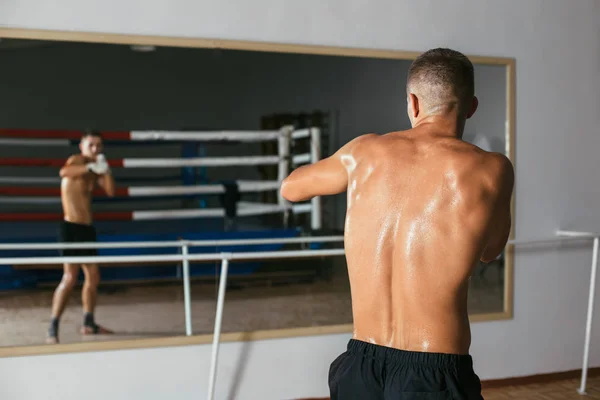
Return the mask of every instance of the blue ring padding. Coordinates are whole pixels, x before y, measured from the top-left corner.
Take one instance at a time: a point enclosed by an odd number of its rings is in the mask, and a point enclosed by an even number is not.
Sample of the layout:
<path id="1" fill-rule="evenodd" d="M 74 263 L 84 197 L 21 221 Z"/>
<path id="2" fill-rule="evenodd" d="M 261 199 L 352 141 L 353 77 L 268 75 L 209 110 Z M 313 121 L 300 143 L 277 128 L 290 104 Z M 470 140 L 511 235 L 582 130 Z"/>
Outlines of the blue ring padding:
<path id="1" fill-rule="evenodd" d="M 218 240 L 298 237 L 300 233 L 299 229 L 281 229 L 277 230 L 260 230 L 229 232 L 202 232 L 141 234 L 137 233 L 121 234 L 98 234 L 98 241 L 103 242 L 168 241 L 177 240 L 181 238 L 189 240 Z M 14 290 L 34 288 L 37 284 L 47 282 L 57 282 L 61 279 L 62 273 L 61 269 L 43 270 L 19 270 L 7 265 L 0 265 L 0 290 Z M 180 268 L 176 267 L 164 266 L 116 267 L 108 267 L 102 268 L 101 275 L 104 282 L 133 279 L 138 280 L 150 279 L 181 278 Z M 282 248 L 284 244 L 264 244 L 262 245 L 210 247 L 196 247 L 190 248 L 190 254 L 203 254 L 219 252 L 240 252 L 276 251 Z M 98 255 L 141 255 L 164 254 L 178 254 L 179 247 L 164 248 L 98 249 Z M 52 257 L 61 255 L 58 250 L 16 251 L 0 250 L 0 257 Z M 206 276 L 217 276 L 220 270 L 220 261 L 190 266 L 190 273 L 191 277 Z M 249 275 L 257 271 L 263 263 L 258 261 L 255 262 L 231 263 L 229 272 L 232 276 Z M 3 239 L 2 243 L 54 242 L 57 237 L 29 237 L 25 239 Z M 311 243 L 308 247 L 312 249 L 322 248 L 322 243 Z M 84 273 L 80 272 L 80 281 Z"/>

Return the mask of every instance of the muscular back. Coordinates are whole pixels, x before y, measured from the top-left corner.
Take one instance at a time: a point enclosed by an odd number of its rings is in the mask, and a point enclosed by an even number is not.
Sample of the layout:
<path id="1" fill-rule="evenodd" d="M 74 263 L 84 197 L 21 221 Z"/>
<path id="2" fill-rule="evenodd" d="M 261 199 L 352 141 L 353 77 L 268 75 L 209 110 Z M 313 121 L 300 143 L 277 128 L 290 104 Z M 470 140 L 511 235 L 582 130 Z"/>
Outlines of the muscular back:
<path id="1" fill-rule="evenodd" d="M 64 219 L 70 222 L 85 224 L 92 224 L 92 215 L 91 206 L 92 192 L 97 182 L 98 177 L 91 173 L 85 173 L 84 175 L 68 177 L 63 177 L 61 181 L 61 198 L 64 215 Z M 77 155 L 69 158 L 65 166 L 78 165 L 85 165 L 87 161 L 83 156 Z"/>
<path id="2" fill-rule="evenodd" d="M 501 181 L 506 159 L 496 154 L 487 153 L 458 139 L 421 136 L 417 130 L 378 136 L 367 136 L 339 157 L 348 174 L 345 244 L 353 302 L 355 338 L 380 345 L 416 351 L 467 353 L 470 345 L 470 333 L 467 310 L 467 287 L 469 277 L 492 237 L 493 224 L 498 220 Z"/>

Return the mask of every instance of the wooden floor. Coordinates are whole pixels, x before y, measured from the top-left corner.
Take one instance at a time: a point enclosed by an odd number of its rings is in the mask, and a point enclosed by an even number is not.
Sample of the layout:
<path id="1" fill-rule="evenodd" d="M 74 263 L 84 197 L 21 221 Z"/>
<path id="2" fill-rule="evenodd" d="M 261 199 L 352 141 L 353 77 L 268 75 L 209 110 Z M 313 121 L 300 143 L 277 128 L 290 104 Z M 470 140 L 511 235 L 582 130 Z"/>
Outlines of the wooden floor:
<path id="1" fill-rule="evenodd" d="M 576 391 L 580 384 L 579 379 L 565 380 L 548 383 L 513 386 L 491 389 L 486 389 L 483 393 L 485 400 L 571 400 L 583 400 L 600 399 L 600 376 L 587 379 L 587 395 L 583 396 Z"/>
<path id="2" fill-rule="evenodd" d="M 580 395 L 577 391 L 580 384 L 580 379 L 575 379 L 561 380 L 548 383 L 507 386 L 499 388 L 491 388 L 483 390 L 483 396 L 485 400 L 593 400 L 600 399 L 600 376 L 588 377 L 587 395 Z M 330 400 L 327 398 L 321 399 L 303 399 L 306 400 Z"/>

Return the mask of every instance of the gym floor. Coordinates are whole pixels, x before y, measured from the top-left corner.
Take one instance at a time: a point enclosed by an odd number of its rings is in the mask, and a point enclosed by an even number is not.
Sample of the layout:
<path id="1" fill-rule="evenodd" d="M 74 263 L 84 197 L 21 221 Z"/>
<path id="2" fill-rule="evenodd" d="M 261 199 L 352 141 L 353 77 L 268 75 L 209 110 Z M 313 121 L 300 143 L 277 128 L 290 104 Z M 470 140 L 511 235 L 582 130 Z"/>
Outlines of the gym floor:
<path id="1" fill-rule="evenodd" d="M 582 396 L 576 391 L 580 384 L 579 379 L 570 379 L 560 380 L 539 384 L 529 384 L 509 386 L 498 388 L 488 389 L 484 389 L 482 394 L 485 400 L 596 400 L 600 400 L 600 375 L 593 377 L 589 377 L 587 384 L 587 396 Z M 304 400 L 330 400 L 327 398 L 316 399 L 301 399 Z"/>
<path id="2" fill-rule="evenodd" d="M 485 400 L 583 400 L 600 399 L 600 376 L 589 378 L 587 382 L 587 396 L 580 395 L 577 391 L 581 380 L 577 379 L 564 380 L 547 383 L 510 386 L 492 389 L 486 389 L 483 393 Z"/>
<path id="3" fill-rule="evenodd" d="M 331 280 L 277 284 L 270 280 L 256 280 L 227 290 L 225 301 L 222 332 L 234 332 L 345 324 L 352 323 L 350 292 L 346 274 L 334 274 Z M 60 342 L 66 343 L 174 336 L 185 335 L 184 299 L 181 281 L 167 285 L 129 285 L 105 286 L 100 291 L 95 315 L 97 323 L 115 331 L 115 335 L 91 337 L 83 337 L 78 333 L 82 322 L 81 288 L 76 286 L 61 321 L 60 330 Z M 5 329 L 0 330 L 0 346 L 19 346 L 43 344 L 50 319 L 51 300 L 54 286 L 32 291 L 15 291 L 0 293 L 0 322 Z M 491 269 L 482 274 L 476 273 L 471 281 L 469 308 L 471 313 L 497 312 L 502 310 L 503 287 L 500 273 Z M 211 334 L 214 327 L 218 282 L 193 282 L 191 289 L 193 329 L 193 334 Z"/>

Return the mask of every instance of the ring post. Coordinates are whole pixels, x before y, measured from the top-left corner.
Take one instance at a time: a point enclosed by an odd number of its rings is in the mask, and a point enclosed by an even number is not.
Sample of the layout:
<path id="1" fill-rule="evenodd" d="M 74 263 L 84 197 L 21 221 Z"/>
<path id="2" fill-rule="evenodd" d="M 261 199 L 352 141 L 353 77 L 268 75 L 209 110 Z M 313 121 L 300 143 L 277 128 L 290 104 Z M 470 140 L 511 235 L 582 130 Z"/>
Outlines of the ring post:
<path id="1" fill-rule="evenodd" d="M 593 316 L 594 308 L 595 290 L 598 262 L 598 255 L 600 238 L 596 236 L 593 242 L 593 250 L 591 271 L 589 295 L 585 339 L 583 362 L 581 381 L 581 385 L 578 391 L 579 394 L 584 395 L 586 394 L 586 389 L 589 361 L 590 343 L 591 339 Z"/>
<path id="2" fill-rule="evenodd" d="M 291 144 L 291 135 L 293 131 L 293 126 L 286 126 L 281 128 L 280 134 L 278 137 L 278 154 L 279 158 L 278 169 L 278 181 L 280 185 L 289 174 L 289 170 L 290 168 L 289 163 Z M 286 208 L 284 212 L 284 225 L 287 225 L 289 218 L 289 211 L 287 202 L 281 194 L 279 189 L 277 193 L 278 199 L 278 204 Z"/>
<path id="3" fill-rule="evenodd" d="M 316 163 L 320 160 L 321 156 L 321 133 L 319 128 L 313 127 L 310 130 L 310 160 L 312 164 Z M 312 206 L 311 215 L 311 228 L 313 231 L 322 229 L 322 218 L 321 201 L 320 197 L 315 197 L 311 199 Z"/>
<path id="4" fill-rule="evenodd" d="M 215 323 L 214 330 L 210 372 L 208 394 L 208 400 L 213 400 L 215 388 L 217 364 L 219 348 L 219 343 L 222 323 L 222 319 L 228 271 L 230 254 L 223 254 L 220 277 Z"/>

